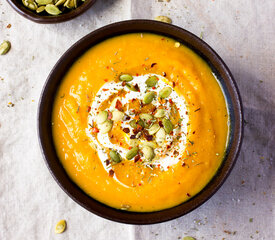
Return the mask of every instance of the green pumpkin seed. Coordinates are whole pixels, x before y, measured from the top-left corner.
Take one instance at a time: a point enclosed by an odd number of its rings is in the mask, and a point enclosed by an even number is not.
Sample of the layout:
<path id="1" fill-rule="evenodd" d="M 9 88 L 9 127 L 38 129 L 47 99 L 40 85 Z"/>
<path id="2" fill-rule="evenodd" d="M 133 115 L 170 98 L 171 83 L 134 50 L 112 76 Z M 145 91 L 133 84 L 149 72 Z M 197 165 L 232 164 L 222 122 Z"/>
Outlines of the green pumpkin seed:
<path id="1" fill-rule="evenodd" d="M 143 99 L 143 103 L 146 104 L 148 104 L 152 102 L 156 95 L 156 93 L 154 92 L 147 92 L 144 97 Z"/>
<path id="2" fill-rule="evenodd" d="M 131 75 L 127 74 L 122 74 L 122 76 L 121 74 L 119 78 L 120 80 L 121 81 L 128 82 L 133 80 L 133 77 Z"/>
<path id="3" fill-rule="evenodd" d="M 45 10 L 45 6 L 41 6 L 37 8 L 36 11 L 38 13 L 40 13 L 44 11 Z"/>
<path id="4" fill-rule="evenodd" d="M 119 97 L 115 97 L 112 102 L 110 106 L 110 109 L 113 110 L 115 109 L 117 100 L 121 101 L 121 98 Z"/>
<path id="5" fill-rule="evenodd" d="M 126 159 L 129 160 L 130 160 L 136 156 L 139 150 L 139 148 L 138 147 L 134 147 L 128 151 L 126 155 Z"/>
<path id="6" fill-rule="evenodd" d="M 144 155 L 145 159 L 151 161 L 155 156 L 153 148 L 149 146 L 144 146 L 142 150 L 142 151 Z"/>
<path id="7" fill-rule="evenodd" d="M 122 121 L 123 117 L 124 117 L 124 113 L 120 111 L 116 110 L 115 109 L 112 113 L 112 120 L 117 121 Z"/>
<path id="8" fill-rule="evenodd" d="M 148 78 L 145 83 L 146 83 L 147 87 L 153 87 L 157 84 L 158 80 L 159 79 L 155 76 L 152 76 L 148 77 Z"/>
<path id="9" fill-rule="evenodd" d="M 172 88 L 170 87 L 166 87 L 162 89 L 159 93 L 159 97 L 161 98 L 165 98 L 169 97 L 172 92 Z"/>
<path id="10" fill-rule="evenodd" d="M 47 6 L 46 4 L 45 11 L 51 15 L 58 15 L 62 12 L 57 8 L 59 7 L 56 7 L 56 6 L 52 4 L 48 4 Z"/>
<path id="11" fill-rule="evenodd" d="M 37 9 L 37 5 L 35 1 L 33 0 L 22 0 L 24 6 L 25 6 L 30 9 L 35 11 Z"/>
<path id="12" fill-rule="evenodd" d="M 64 4 L 66 1 L 67 0 L 58 0 L 57 2 L 56 0 L 55 6 L 59 6 Z"/>
<path id="13" fill-rule="evenodd" d="M 132 128 L 137 128 L 137 125 L 136 120 L 131 120 L 129 123 Z"/>
<path id="14" fill-rule="evenodd" d="M 167 23 L 171 24 L 172 22 L 172 21 L 169 17 L 165 16 L 158 16 L 154 18 L 156 19 L 155 20 Z"/>
<path id="15" fill-rule="evenodd" d="M 0 46 L 0 55 L 5 55 L 9 51 L 11 47 L 11 43 L 8 41 L 3 41 Z"/>
<path id="16" fill-rule="evenodd" d="M 107 120 L 108 116 L 108 112 L 106 111 L 100 111 L 97 116 L 96 119 L 97 124 L 101 124 L 105 122 Z"/>
<path id="17" fill-rule="evenodd" d="M 140 118 L 137 122 L 137 124 L 144 128 L 145 126 L 145 124 L 143 120 L 141 119 Z"/>
<path id="18" fill-rule="evenodd" d="M 141 114 L 140 115 L 140 119 L 142 119 L 142 120 L 147 122 L 148 121 L 153 119 L 153 116 L 151 114 L 143 113 Z"/>
<path id="19" fill-rule="evenodd" d="M 154 124 L 150 127 L 148 131 L 150 135 L 152 135 L 156 133 L 160 128 L 159 124 L 157 123 Z"/>
<path id="20" fill-rule="evenodd" d="M 65 220 L 61 220 L 56 224 L 55 229 L 55 233 L 58 234 L 59 234 L 65 231 L 66 227 L 66 225 L 67 225 Z"/>
<path id="21" fill-rule="evenodd" d="M 197 240 L 195 238 L 188 236 L 187 236 L 182 239 L 183 240 Z"/>
<path id="22" fill-rule="evenodd" d="M 161 118 L 165 116 L 166 112 L 164 109 L 158 109 L 154 116 L 154 117 L 159 118 Z"/>
<path id="23" fill-rule="evenodd" d="M 101 124 L 98 124 L 98 125 L 100 132 L 104 134 L 107 133 L 112 129 L 113 123 L 112 121 L 108 119 L 109 120 L 107 120 Z"/>
<path id="24" fill-rule="evenodd" d="M 129 83 L 126 83 L 126 85 L 125 85 L 129 90 L 137 92 L 138 90 L 134 87 L 135 86 Z"/>
<path id="25" fill-rule="evenodd" d="M 35 2 L 39 5 L 46 5 L 52 3 L 52 0 L 35 0 Z"/>
<path id="26" fill-rule="evenodd" d="M 165 130 L 162 128 L 160 128 L 158 132 L 156 134 L 156 142 L 160 145 L 162 145 L 164 143 L 166 136 Z"/>
<path id="27" fill-rule="evenodd" d="M 74 0 L 74 8 L 77 8 L 77 1 L 79 0 Z"/>
<path id="28" fill-rule="evenodd" d="M 139 140 L 135 139 L 129 139 L 129 145 L 133 147 L 137 147 L 139 143 Z"/>
<path id="29" fill-rule="evenodd" d="M 74 6 L 74 0 L 67 0 L 64 5 L 66 7 L 70 9 L 74 8 L 75 4 Z"/>
<path id="30" fill-rule="evenodd" d="M 165 132 L 169 134 L 173 129 L 173 125 L 169 119 L 165 118 L 164 118 L 162 122 L 164 127 Z"/>
<path id="31" fill-rule="evenodd" d="M 113 162 L 114 161 L 116 163 L 117 163 L 121 162 L 121 158 L 119 153 L 117 151 L 113 150 L 112 149 L 109 153 L 109 155 Z"/>
<path id="32" fill-rule="evenodd" d="M 147 142 L 143 142 L 142 145 L 143 147 L 148 146 L 154 149 L 158 147 L 156 143 L 152 141 L 149 142 L 145 141 Z"/>

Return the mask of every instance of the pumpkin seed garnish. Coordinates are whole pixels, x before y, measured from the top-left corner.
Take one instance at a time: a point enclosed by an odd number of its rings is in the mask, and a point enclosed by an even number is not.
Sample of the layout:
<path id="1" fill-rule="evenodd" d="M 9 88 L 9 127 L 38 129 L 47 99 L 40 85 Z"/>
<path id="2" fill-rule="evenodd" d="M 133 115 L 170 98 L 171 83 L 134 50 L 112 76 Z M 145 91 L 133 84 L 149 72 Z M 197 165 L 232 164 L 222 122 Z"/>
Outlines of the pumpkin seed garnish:
<path id="1" fill-rule="evenodd" d="M 23 5 L 28 8 L 35 11 L 37 9 L 37 5 L 35 1 L 33 0 L 22 0 Z"/>
<path id="2" fill-rule="evenodd" d="M 108 116 L 108 112 L 106 111 L 103 111 L 99 112 L 99 113 L 96 118 L 96 120 L 97 124 L 101 124 L 105 122 L 107 120 Z"/>
<path id="3" fill-rule="evenodd" d="M 143 99 L 143 103 L 146 104 L 148 104 L 152 102 L 156 95 L 156 93 L 154 92 L 147 92 L 144 97 Z"/>
<path id="4" fill-rule="evenodd" d="M 159 96 L 161 98 L 165 98 L 169 97 L 172 92 L 172 88 L 170 87 L 167 87 L 163 88 L 161 91 L 160 89 Z"/>
<path id="5" fill-rule="evenodd" d="M 144 121 L 148 121 L 153 119 L 153 116 L 151 114 L 143 113 L 141 114 L 140 115 L 140 119 Z"/>
<path id="6" fill-rule="evenodd" d="M 67 0 L 58 0 L 57 2 L 56 0 L 55 6 L 59 6 L 64 4 L 66 1 Z"/>
<path id="7" fill-rule="evenodd" d="M 107 120 L 101 124 L 98 124 L 98 125 L 100 132 L 104 134 L 107 133 L 112 129 L 113 123 L 112 121 L 108 119 L 109 120 Z"/>
<path id="8" fill-rule="evenodd" d="M 74 0 L 67 0 L 64 5 L 64 7 L 66 7 L 70 9 L 74 8 L 75 7 Z"/>
<path id="9" fill-rule="evenodd" d="M 180 43 L 179 42 L 175 42 L 174 46 L 177 48 L 181 47 L 180 46 Z"/>
<path id="10" fill-rule="evenodd" d="M 41 6 L 37 8 L 36 11 L 38 13 L 40 13 L 44 11 L 45 10 L 45 6 Z"/>
<path id="11" fill-rule="evenodd" d="M 112 113 L 112 120 L 117 121 L 121 121 L 123 119 L 124 115 L 124 113 L 120 111 L 116 110 L 115 109 Z"/>
<path id="12" fill-rule="evenodd" d="M 152 135 L 156 133 L 160 128 L 159 124 L 157 123 L 154 124 L 150 127 L 148 131 L 150 135 Z"/>
<path id="13" fill-rule="evenodd" d="M 133 80 L 133 77 L 131 75 L 127 74 L 122 74 L 122 76 L 121 74 L 119 78 L 120 80 L 121 81 L 128 82 Z"/>
<path id="14" fill-rule="evenodd" d="M 166 112 L 164 109 L 158 109 L 154 116 L 157 118 L 161 118 L 165 116 Z"/>
<path id="15" fill-rule="evenodd" d="M 56 5 L 51 4 L 47 4 L 45 8 L 45 11 L 51 15 L 58 15 L 62 12 L 57 8 L 59 7 L 54 6 Z"/>
<path id="16" fill-rule="evenodd" d="M 156 76 L 152 76 L 148 77 L 148 78 L 145 83 L 146 83 L 147 87 L 153 87 L 157 84 L 158 80 Z"/>
<path id="17" fill-rule="evenodd" d="M 143 120 L 141 119 L 140 118 L 137 122 L 137 124 L 144 128 L 145 126 L 145 124 Z"/>
<path id="18" fill-rule="evenodd" d="M 112 149 L 109 153 L 109 155 L 113 162 L 114 161 L 116 163 L 117 163 L 121 162 L 121 158 L 119 153 L 117 151 L 113 150 Z"/>
<path id="19" fill-rule="evenodd" d="M 139 148 L 138 147 L 134 147 L 128 151 L 126 155 L 126 159 L 129 160 L 130 160 L 136 156 L 139 150 Z"/>
<path id="20" fill-rule="evenodd" d="M 129 90 L 137 92 L 138 90 L 135 86 L 129 83 L 125 83 L 127 84 L 125 85 Z"/>
<path id="21" fill-rule="evenodd" d="M 9 51 L 11 47 L 11 43 L 8 41 L 3 41 L 0 46 L 0 55 L 5 55 Z"/>
<path id="22" fill-rule="evenodd" d="M 160 128 L 158 132 L 156 134 L 156 142 L 160 145 L 164 143 L 166 136 L 165 130 L 162 128 Z"/>
<path id="23" fill-rule="evenodd" d="M 55 229 L 55 233 L 58 234 L 63 233 L 65 231 L 66 227 L 66 225 L 67 225 L 65 220 L 61 220 L 56 224 Z"/>
<path id="24" fill-rule="evenodd" d="M 154 20 L 159 21 L 171 24 L 172 22 L 172 21 L 169 17 L 165 16 L 158 16 L 154 18 L 156 19 Z"/>
<path id="25" fill-rule="evenodd" d="M 164 118 L 162 122 L 164 127 L 165 132 L 169 134 L 173 129 L 173 125 L 169 119 L 165 118 Z"/>
<path id="26" fill-rule="evenodd" d="M 144 146 L 142 149 L 142 151 L 144 155 L 145 159 L 151 161 L 155 156 L 153 148 L 149 146 Z"/>
<path id="27" fill-rule="evenodd" d="M 39 6 L 44 5 L 50 4 L 54 1 L 50 0 L 35 0 L 35 1 Z"/>
<path id="28" fill-rule="evenodd" d="M 129 123 L 132 128 L 137 128 L 137 125 L 136 120 L 131 120 Z"/>

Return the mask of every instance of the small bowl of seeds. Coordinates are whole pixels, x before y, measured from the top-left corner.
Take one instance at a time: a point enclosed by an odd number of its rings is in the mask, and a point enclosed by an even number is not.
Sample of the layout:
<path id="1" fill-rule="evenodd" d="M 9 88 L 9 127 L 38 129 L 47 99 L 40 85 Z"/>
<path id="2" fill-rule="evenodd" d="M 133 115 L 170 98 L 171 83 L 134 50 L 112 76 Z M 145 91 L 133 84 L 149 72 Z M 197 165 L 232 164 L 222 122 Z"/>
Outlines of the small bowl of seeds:
<path id="1" fill-rule="evenodd" d="M 92 6 L 96 0 L 7 0 L 9 3 L 19 14 L 28 19 L 35 22 L 44 24 L 53 23 L 57 23 L 67 21 L 72 19 L 80 15 Z"/>

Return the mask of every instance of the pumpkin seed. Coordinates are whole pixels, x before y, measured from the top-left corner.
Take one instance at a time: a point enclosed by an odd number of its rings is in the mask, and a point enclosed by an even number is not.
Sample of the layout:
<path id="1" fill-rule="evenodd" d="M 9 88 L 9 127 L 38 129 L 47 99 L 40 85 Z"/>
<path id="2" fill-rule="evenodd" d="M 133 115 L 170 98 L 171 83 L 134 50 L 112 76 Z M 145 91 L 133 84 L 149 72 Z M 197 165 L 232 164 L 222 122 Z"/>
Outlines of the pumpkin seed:
<path id="1" fill-rule="evenodd" d="M 136 120 L 131 120 L 129 123 L 132 128 L 137 128 L 137 125 Z"/>
<path id="2" fill-rule="evenodd" d="M 138 91 L 135 87 L 134 85 L 127 83 L 126 82 L 126 86 L 129 90 L 137 92 Z"/>
<path id="3" fill-rule="evenodd" d="M 11 47 L 11 43 L 8 41 L 3 41 L 0 46 L 0 55 L 5 55 L 9 51 Z"/>
<path id="4" fill-rule="evenodd" d="M 56 224 L 55 229 L 55 233 L 58 234 L 59 234 L 65 231 L 66 227 L 66 221 L 65 220 L 61 220 Z"/>
<path id="5" fill-rule="evenodd" d="M 158 16 L 154 18 L 156 19 L 155 20 L 167 23 L 170 23 L 171 25 L 172 21 L 169 17 L 165 16 Z"/>
<path id="6" fill-rule="evenodd" d="M 169 119 L 165 118 L 164 118 L 162 122 L 164 127 L 165 132 L 169 134 L 173 129 L 173 125 Z"/>
<path id="7" fill-rule="evenodd" d="M 112 149 L 109 153 L 109 155 L 113 162 L 114 161 L 116 163 L 117 163 L 121 162 L 121 158 L 119 153 L 117 151 L 113 150 Z"/>
<path id="8" fill-rule="evenodd" d="M 46 5 L 52 3 L 52 0 L 35 0 L 35 1 L 39 6 L 42 5 Z"/>
<path id="9" fill-rule="evenodd" d="M 147 122 L 148 121 L 153 119 L 153 116 L 151 114 L 143 113 L 141 114 L 140 115 L 140 119 L 142 119 L 142 120 Z"/>
<path id="10" fill-rule="evenodd" d="M 155 156 L 153 148 L 149 146 L 144 146 L 142 150 L 142 151 L 144 155 L 145 159 L 151 161 Z"/>
<path id="11" fill-rule="evenodd" d="M 110 106 L 110 109 L 113 110 L 115 109 L 117 100 L 121 101 L 121 98 L 119 97 L 115 97 L 112 102 Z"/>
<path id="12" fill-rule="evenodd" d="M 37 5 L 34 0 L 22 0 L 23 4 L 23 5 L 32 10 L 36 10 L 37 9 Z"/>
<path id="13" fill-rule="evenodd" d="M 165 130 L 162 128 L 160 128 L 158 132 L 156 134 L 156 142 L 160 145 L 162 145 L 164 143 L 166 136 Z"/>
<path id="14" fill-rule="evenodd" d="M 104 134 L 107 133 L 112 129 L 113 123 L 112 121 L 108 119 L 109 120 L 107 120 L 101 124 L 98 125 L 100 132 Z"/>
<path id="15" fill-rule="evenodd" d="M 139 140 L 135 139 L 129 139 L 129 145 L 133 147 L 134 147 L 138 146 L 139 142 Z"/>
<path id="16" fill-rule="evenodd" d="M 139 148 L 138 147 L 134 147 L 128 151 L 126 155 L 126 159 L 129 160 L 130 160 L 136 156 L 139 150 Z"/>
<path id="17" fill-rule="evenodd" d="M 166 87 L 162 89 L 159 93 L 159 97 L 161 98 L 165 98 L 169 97 L 172 92 L 172 88 L 170 87 Z"/>
<path id="18" fill-rule="evenodd" d="M 120 80 L 121 81 L 128 82 L 133 80 L 133 77 L 131 75 L 127 74 L 122 74 L 122 76 L 121 74 L 119 78 Z"/>
<path id="19" fill-rule="evenodd" d="M 156 95 L 156 93 L 154 92 L 147 92 L 144 97 L 143 99 L 143 103 L 146 104 L 148 104 L 152 102 Z"/>
<path id="20" fill-rule="evenodd" d="M 144 146 L 148 146 L 154 149 L 157 148 L 157 144 L 156 143 L 151 141 L 149 142 L 145 141 L 147 142 L 143 142 L 142 144 L 143 148 Z"/>
<path id="21" fill-rule="evenodd" d="M 166 112 L 164 109 L 158 109 L 154 116 L 157 118 L 161 118 L 165 116 Z"/>
<path id="22" fill-rule="evenodd" d="M 187 236 L 182 239 L 183 240 L 197 240 L 195 238 L 188 236 Z"/>
<path id="23" fill-rule="evenodd" d="M 112 120 L 117 121 L 121 121 L 123 119 L 124 115 L 124 113 L 120 111 L 116 110 L 115 109 L 112 113 Z"/>
<path id="24" fill-rule="evenodd" d="M 74 6 L 74 0 L 67 0 L 64 5 L 66 7 L 70 9 L 74 8 L 75 4 Z"/>
<path id="25" fill-rule="evenodd" d="M 108 116 L 108 112 L 106 111 L 100 111 L 97 116 L 96 119 L 97 124 L 101 124 L 105 122 L 107 120 Z"/>
<path id="26" fill-rule="evenodd" d="M 47 6 L 46 4 L 45 11 L 51 15 L 58 15 L 62 12 L 57 8 L 59 7 L 56 7 L 56 6 L 52 4 L 48 4 Z"/>
<path id="27" fill-rule="evenodd" d="M 44 11 L 45 10 L 45 6 L 41 6 L 37 8 L 36 11 L 38 13 L 40 13 Z"/>
<path id="28" fill-rule="evenodd" d="M 154 124 L 150 127 L 148 131 L 150 135 L 152 135 L 156 133 L 160 128 L 159 124 L 157 123 Z"/>
<path id="29" fill-rule="evenodd" d="M 174 46 L 177 48 L 181 47 L 180 46 L 180 43 L 179 42 L 175 42 Z"/>
<path id="30" fill-rule="evenodd" d="M 77 8 L 77 1 L 79 0 L 74 0 L 74 8 Z"/>
<path id="31" fill-rule="evenodd" d="M 141 119 L 140 118 L 137 122 L 137 124 L 144 128 L 145 126 L 145 124 L 143 120 Z"/>
<path id="32" fill-rule="evenodd" d="M 145 83 L 146 83 L 147 87 L 153 87 L 157 84 L 158 80 L 159 79 L 155 76 L 152 76 L 148 77 L 148 78 Z"/>
<path id="33" fill-rule="evenodd" d="M 59 6 L 64 4 L 66 1 L 67 0 L 58 0 L 57 2 L 56 0 L 55 6 Z"/>

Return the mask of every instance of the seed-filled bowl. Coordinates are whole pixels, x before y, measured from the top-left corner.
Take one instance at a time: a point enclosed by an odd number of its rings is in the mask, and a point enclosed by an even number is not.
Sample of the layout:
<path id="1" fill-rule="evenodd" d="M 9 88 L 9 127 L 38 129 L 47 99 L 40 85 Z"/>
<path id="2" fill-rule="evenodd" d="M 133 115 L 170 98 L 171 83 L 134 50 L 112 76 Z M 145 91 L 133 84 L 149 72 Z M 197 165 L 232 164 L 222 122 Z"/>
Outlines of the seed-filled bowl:
<path id="1" fill-rule="evenodd" d="M 28 19 L 35 22 L 44 24 L 53 23 L 57 23 L 67 21 L 72 19 L 82 14 L 93 5 L 96 0 L 7 0 L 8 2 L 19 14 Z"/>
<path id="2" fill-rule="evenodd" d="M 38 129 L 41 147 L 46 163 L 51 173 L 60 186 L 69 196 L 86 209 L 100 216 L 115 221 L 133 224 L 150 224 L 166 221 L 186 214 L 201 205 L 215 193 L 223 183 L 233 167 L 240 149 L 243 131 L 242 105 L 236 84 L 229 70 L 219 56 L 206 43 L 186 30 L 169 24 L 147 20 L 131 20 L 112 24 L 92 32 L 72 46 L 59 60 L 50 74 L 41 95 L 38 118 Z"/>

